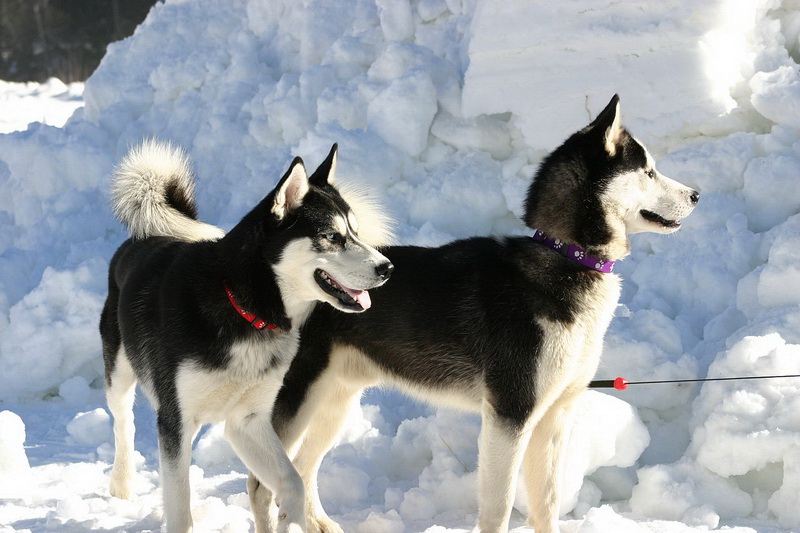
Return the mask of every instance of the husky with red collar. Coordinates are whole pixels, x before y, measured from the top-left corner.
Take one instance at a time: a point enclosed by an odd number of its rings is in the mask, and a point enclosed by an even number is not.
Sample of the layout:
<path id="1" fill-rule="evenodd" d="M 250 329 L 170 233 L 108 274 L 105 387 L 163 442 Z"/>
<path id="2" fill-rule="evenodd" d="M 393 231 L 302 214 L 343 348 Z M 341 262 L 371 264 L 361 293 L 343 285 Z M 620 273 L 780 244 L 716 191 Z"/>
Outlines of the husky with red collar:
<path id="1" fill-rule="evenodd" d="M 132 495 L 134 425 L 132 408 L 137 380 L 156 411 L 166 530 L 170 533 L 185 533 L 192 530 L 189 479 L 192 443 L 201 425 L 224 420 L 226 437 L 245 465 L 276 494 L 280 505 L 277 530 L 290 533 L 306 531 L 304 485 L 273 430 L 270 420 L 273 402 L 298 347 L 300 329 L 318 301 L 339 312 L 358 314 L 371 306 L 368 291 L 385 283 L 393 269 L 391 262 L 359 237 L 357 222 L 349 206 L 332 183 L 336 165 L 336 146 L 310 179 L 300 158 L 294 160 L 275 188 L 228 233 L 197 221 L 193 193 L 193 178 L 185 154 L 167 144 L 148 142 L 130 152 L 116 170 L 112 192 L 115 212 L 132 234 L 116 253 L 110 263 L 109 292 L 100 323 L 104 357 L 107 401 L 114 420 L 115 456 L 110 485 L 111 495 L 129 499 Z"/>
<path id="2" fill-rule="evenodd" d="M 381 249 L 397 268 L 391 283 L 373 292 L 375 309 L 361 315 L 347 315 L 318 307 L 304 326 L 300 348 L 276 401 L 273 423 L 307 486 L 309 531 L 341 532 L 341 528 L 325 514 L 317 493 L 316 475 L 323 456 L 338 436 L 349 409 L 367 386 L 388 384 L 428 402 L 481 412 L 482 426 L 479 447 L 479 513 L 476 532 L 498 533 L 507 531 L 520 466 L 527 486 L 529 521 L 537 533 L 558 532 L 559 476 L 567 417 L 576 397 L 585 390 L 597 369 L 604 336 L 620 296 L 620 279 L 613 271 L 614 262 L 629 254 L 628 235 L 639 232 L 672 233 L 700 199 L 697 192 L 660 174 L 647 150 L 620 125 L 619 99 L 615 96 L 591 124 L 573 135 L 543 161 L 528 192 L 524 222 L 533 231 L 529 237 L 471 238 L 436 248 L 397 246 Z M 258 533 L 275 530 L 268 511 L 272 496 L 255 472 L 248 483 Z"/>

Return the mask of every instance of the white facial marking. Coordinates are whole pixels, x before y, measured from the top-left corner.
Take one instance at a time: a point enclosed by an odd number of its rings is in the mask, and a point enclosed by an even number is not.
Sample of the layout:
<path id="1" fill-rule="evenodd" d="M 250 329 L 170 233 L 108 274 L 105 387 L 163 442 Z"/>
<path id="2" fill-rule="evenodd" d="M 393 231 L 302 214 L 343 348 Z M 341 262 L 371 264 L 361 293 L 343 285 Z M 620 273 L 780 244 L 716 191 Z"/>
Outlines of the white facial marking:
<path id="1" fill-rule="evenodd" d="M 357 234 L 358 232 L 358 222 L 353 212 L 349 212 L 347 216 L 349 224 L 352 229 L 353 233 Z"/>
<path id="2" fill-rule="evenodd" d="M 298 313 L 306 312 L 312 302 L 317 301 L 327 302 L 340 310 L 352 312 L 357 309 L 345 306 L 339 299 L 323 290 L 318 283 L 317 274 L 318 269 L 339 284 L 355 291 L 368 290 L 382 285 L 386 280 L 377 273 L 377 267 L 389 261 L 376 250 L 362 242 L 349 232 L 345 219 L 337 216 L 333 221 L 334 227 L 342 229 L 344 235 L 349 235 L 347 247 L 329 251 L 318 251 L 310 238 L 299 239 L 292 242 L 284 249 L 280 260 L 275 266 L 275 270 L 287 310 L 296 309 Z"/>
<path id="3" fill-rule="evenodd" d="M 333 227 L 336 232 L 341 235 L 348 235 L 348 225 L 346 220 L 341 216 L 336 216 L 333 221 Z"/>
<path id="4" fill-rule="evenodd" d="M 652 156 L 645 149 L 646 159 L 645 167 L 615 176 L 601 197 L 609 216 L 618 218 L 624 225 L 627 235 L 642 232 L 671 233 L 678 229 L 681 221 L 692 212 L 695 202 L 691 199 L 694 191 L 678 182 L 665 176 L 656 170 Z"/>

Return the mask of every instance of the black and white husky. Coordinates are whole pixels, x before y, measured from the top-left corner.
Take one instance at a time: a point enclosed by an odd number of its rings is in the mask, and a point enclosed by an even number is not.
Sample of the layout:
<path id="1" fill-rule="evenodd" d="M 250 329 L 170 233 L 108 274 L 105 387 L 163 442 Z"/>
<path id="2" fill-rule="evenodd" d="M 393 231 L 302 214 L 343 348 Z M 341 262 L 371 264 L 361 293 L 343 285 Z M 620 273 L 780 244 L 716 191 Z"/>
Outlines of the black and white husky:
<path id="1" fill-rule="evenodd" d="M 114 418 L 115 456 L 110 485 L 111 495 L 123 498 L 131 497 L 134 431 L 132 408 L 137 380 L 156 411 L 165 518 L 168 533 L 186 532 L 192 529 L 189 480 L 192 442 L 202 424 L 224 420 L 226 437 L 246 466 L 276 493 L 280 503 L 279 531 L 305 532 L 304 485 L 273 430 L 270 420 L 273 402 L 298 347 L 300 329 L 316 302 L 326 302 L 338 312 L 358 313 L 370 307 L 369 290 L 384 284 L 393 269 L 390 261 L 358 237 L 356 221 L 347 203 L 331 184 L 336 164 L 336 145 L 320 168 L 308 179 L 302 160 L 296 158 L 276 187 L 226 235 L 219 229 L 195 220 L 192 175 L 184 152 L 165 144 L 147 142 L 128 154 L 116 170 L 112 193 L 116 215 L 128 226 L 131 236 L 118 250 L 110 263 L 109 292 L 100 323 L 105 364 L 107 401 Z"/>
<path id="2" fill-rule="evenodd" d="M 485 533 L 507 531 L 520 466 L 527 489 L 529 521 L 537 533 L 558 532 L 559 478 L 567 417 L 576 397 L 585 389 L 597 370 L 604 335 L 620 296 L 620 278 L 612 272 L 614 263 L 629 253 L 628 234 L 646 231 L 666 234 L 676 231 L 698 201 L 699 193 L 658 173 L 647 150 L 620 125 L 619 97 L 615 97 L 591 124 L 573 135 L 543 161 L 528 192 L 524 222 L 534 231 L 530 237 L 470 238 L 436 248 L 398 246 L 381 249 L 397 268 L 391 283 L 374 292 L 374 309 L 362 315 L 347 315 L 319 306 L 303 327 L 300 348 L 276 401 L 273 422 L 307 487 L 309 531 L 340 532 L 340 527 L 327 517 L 318 499 L 316 475 L 323 456 L 337 438 L 347 413 L 366 387 L 389 384 L 430 402 L 481 412 L 482 426 L 479 448 L 479 516 L 476 530 Z M 268 511 L 271 496 L 254 471 L 248 486 L 259 532 L 275 530 Z"/>

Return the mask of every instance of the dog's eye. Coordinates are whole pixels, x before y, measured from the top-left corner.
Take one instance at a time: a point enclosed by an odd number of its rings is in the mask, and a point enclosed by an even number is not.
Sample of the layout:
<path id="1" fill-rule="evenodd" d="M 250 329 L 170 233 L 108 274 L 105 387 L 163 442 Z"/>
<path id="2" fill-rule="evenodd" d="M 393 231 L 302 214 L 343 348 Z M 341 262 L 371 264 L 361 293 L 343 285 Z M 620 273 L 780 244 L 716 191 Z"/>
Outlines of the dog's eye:
<path id="1" fill-rule="evenodd" d="M 656 173 L 654 169 L 651 169 L 646 172 L 646 175 L 651 178 L 655 178 L 656 177 Z"/>
<path id="2" fill-rule="evenodd" d="M 342 244 L 344 241 L 344 237 L 338 233 L 334 232 L 324 233 L 323 237 L 329 242 L 337 244 Z"/>

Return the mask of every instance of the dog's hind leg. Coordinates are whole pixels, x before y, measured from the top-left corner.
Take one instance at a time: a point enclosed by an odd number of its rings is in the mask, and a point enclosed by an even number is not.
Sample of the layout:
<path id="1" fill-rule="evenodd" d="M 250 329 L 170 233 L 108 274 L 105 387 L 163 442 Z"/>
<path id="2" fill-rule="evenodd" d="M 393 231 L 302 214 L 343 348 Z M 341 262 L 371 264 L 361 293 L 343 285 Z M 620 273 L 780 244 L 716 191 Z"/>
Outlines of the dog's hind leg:
<path id="1" fill-rule="evenodd" d="M 482 410 L 482 424 L 479 447 L 479 512 L 477 532 L 484 533 L 507 533 L 515 493 L 517 476 L 524 452 L 524 447 L 529 438 L 529 431 L 517 422 L 501 416 L 486 401 Z"/>
<path id="2" fill-rule="evenodd" d="M 571 420 L 570 411 L 577 396 L 576 392 L 565 392 L 543 415 L 534 428 L 524 458 L 522 470 L 526 488 L 529 514 L 528 521 L 537 533 L 557 533 L 559 529 L 561 470 Z"/>
<path id="3" fill-rule="evenodd" d="M 277 520 L 277 531 L 281 533 L 300 533 L 306 531 L 306 517 L 304 511 L 304 502 L 305 498 L 303 482 L 291 462 L 280 440 L 273 429 L 269 412 L 261 412 L 250 409 L 237 409 L 229 415 L 225 422 L 225 435 L 239 457 L 260 483 L 267 485 L 260 490 L 268 489 L 275 493 L 275 500 L 279 508 Z M 269 518 L 259 514 L 257 520 L 257 527 L 271 527 Z M 252 488 L 253 482 L 248 482 L 248 488 Z"/>
<path id="4" fill-rule="evenodd" d="M 192 427 L 183 420 L 179 409 L 175 405 L 167 407 L 161 405 L 158 411 L 157 418 L 161 472 L 161 483 L 164 506 L 164 515 L 167 533 L 190 533 L 193 529 L 193 525 L 191 513 L 191 492 L 189 482 L 192 448 L 192 443 L 197 431 L 197 426 Z"/>
<path id="5" fill-rule="evenodd" d="M 132 495 L 132 479 L 135 468 L 133 461 L 135 427 L 134 423 L 133 406 L 135 398 L 135 388 L 137 380 L 134 371 L 127 358 L 124 348 L 120 345 L 117 350 L 113 367 L 109 365 L 106 378 L 106 397 L 108 406 L 113 418 L 113 426 L 115 449 L 114 461 L 110 478 L 110 492 L 112 496 L 125 499 L 130 499 Z"/>

